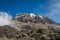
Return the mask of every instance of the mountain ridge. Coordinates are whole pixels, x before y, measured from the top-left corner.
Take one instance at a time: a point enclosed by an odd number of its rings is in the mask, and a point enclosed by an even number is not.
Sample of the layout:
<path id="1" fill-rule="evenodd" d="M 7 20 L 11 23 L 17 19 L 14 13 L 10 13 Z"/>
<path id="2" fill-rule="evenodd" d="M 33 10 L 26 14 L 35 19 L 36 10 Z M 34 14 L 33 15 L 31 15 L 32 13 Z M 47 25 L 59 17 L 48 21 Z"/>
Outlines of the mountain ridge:
<path id="1" fill-rule="evenodd" d="M 39 23 L 39 22 L 43 22 L 43 23 L 51 23 L 52 24 L 54 23 L 55 24 L 56 22 L 51 20 L 52 20 L 46 17 L 42 16 L 41 15 L 35 14 L 34 13 L 28 14 L 27 13 L 17 14 L 15 18 L 17 18 L 18 21 L 19 21 L 19 19 L 20 19 L 20 22 L 22 20 L 32 21 L 33 22 L 33 20 L 36 20 L 34 22 Z M 29 19 L 29 18 L 31 18 Z M 20 18 L 21 18 L 21 19 Z"/>
<path id="2" fill-rule="evenodd" d="M 10 21 L 11 22 L 12 20 L 12 24 L 10 25 L 0 26 L 0 40 L 58 40 L 59 39 L 60 40 L 60 26 L 55 23 L 55 22 L 50 19 L 40 15 L 41 16 L 34 14 L 22 14 L 24 13 L 20 14 L 16 15 L 17 16 Z M 47 23 L 46 24 L 46 22 L 47 22 Z M 20 30 L 17 30 L 18 29 Z"/>

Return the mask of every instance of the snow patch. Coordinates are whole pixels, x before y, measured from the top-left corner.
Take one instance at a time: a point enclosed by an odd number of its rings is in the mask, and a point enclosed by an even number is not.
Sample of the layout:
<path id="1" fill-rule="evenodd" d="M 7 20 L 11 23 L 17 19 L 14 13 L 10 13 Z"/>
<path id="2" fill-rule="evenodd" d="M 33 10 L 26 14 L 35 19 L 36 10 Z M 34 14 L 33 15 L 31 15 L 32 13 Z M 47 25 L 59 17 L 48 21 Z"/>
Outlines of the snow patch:
<path id="1" fill-rule="evenodd" d="M 30 12 L 30 15 L 33 19 L 36 15 L 32 13 L 31 14 Z"/>
<path id="2" fill-rule="evenodd" d="M 43 19 L 44 19 L 43 16 L 39 15 L 40 18 Z"/>

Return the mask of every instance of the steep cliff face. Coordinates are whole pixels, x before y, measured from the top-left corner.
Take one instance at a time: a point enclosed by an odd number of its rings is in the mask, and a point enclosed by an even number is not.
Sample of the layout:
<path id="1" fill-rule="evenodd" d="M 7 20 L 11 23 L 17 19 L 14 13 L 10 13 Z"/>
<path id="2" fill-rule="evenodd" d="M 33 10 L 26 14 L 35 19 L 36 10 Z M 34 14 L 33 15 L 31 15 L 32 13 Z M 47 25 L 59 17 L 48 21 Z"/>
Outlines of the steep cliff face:
<path id="1" fill-rule="evenodd" d="M 29 14 L 24 14 L 26 13 L 22 14 L 17 14 L 15 18 L 13 18 L 13 20 L 15 24 L 14 23 L 15 27 L 12 26 L 12 28 L 10 25 L 0 26 L 0 40 L 60 40 L 60 26 L 56 24 L 57 23 L 48 18 L 40 15 L 32 14 L 33 13 Z M 19 29 L 21 30 L 16 30 Z M 13 24 L 12 23 L 12 25 L 13 25 Z"/>

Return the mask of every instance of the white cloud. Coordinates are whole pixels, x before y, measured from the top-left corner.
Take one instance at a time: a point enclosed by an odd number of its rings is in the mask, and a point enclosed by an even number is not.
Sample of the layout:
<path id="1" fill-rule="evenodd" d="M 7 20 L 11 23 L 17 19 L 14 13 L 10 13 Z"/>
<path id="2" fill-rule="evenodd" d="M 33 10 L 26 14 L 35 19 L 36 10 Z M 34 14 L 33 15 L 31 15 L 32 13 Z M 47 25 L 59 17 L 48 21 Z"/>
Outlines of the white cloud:
<path id="1" fill-rule="evenodd" d="M 11 25 L 9 26 L 15 29 L 20 31 L 20 29 L 16 26 L 14 21 L 13 21 L 11 16 L 6 12 L 0 12 L 0 27 L 2 27 L 6 25 Z"/>
<path id="2" fill-rule="evenodd" d="M 56 22 L 60 22 L 60 0 L 51 0 L 50 3 L 50 7 L 48 8 L 50 8 L 48 13 L 45 15 L 52 19 L 56 21 Z"/>
<path id="3" fill-rule="evenodd" d="M 0 26 L 9 25 L 11 24 L 11 16 L 10 16 L 5 12 L 0 12 Z"/>

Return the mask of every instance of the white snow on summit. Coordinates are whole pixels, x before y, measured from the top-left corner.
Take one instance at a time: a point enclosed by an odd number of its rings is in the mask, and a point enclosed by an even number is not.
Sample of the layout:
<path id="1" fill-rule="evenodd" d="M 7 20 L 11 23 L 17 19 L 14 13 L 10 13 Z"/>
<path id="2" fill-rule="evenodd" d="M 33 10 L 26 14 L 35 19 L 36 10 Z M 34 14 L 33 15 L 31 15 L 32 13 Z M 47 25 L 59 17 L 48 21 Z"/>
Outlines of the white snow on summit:
<path id="1" fill-rule="evenodd" d="M 43 16 L 39 15 L 40 18 L 43 19 L 44 19 Z"/>
<path id="2" fill-rule="evenodd" d="M 35 13 L 30 13 L 30 15 L 33 19 L 35 16 L 38 16 L 34 14 Z M 37 15 L 42 19 L 44 19 L 43 16 L 39 15 Z"/>
<path id="3" fill-rule="evenodd" d="M 30 15 L 33 19 L 36 15 L 32 13 L 31 14 L 30 12 Z"/>

